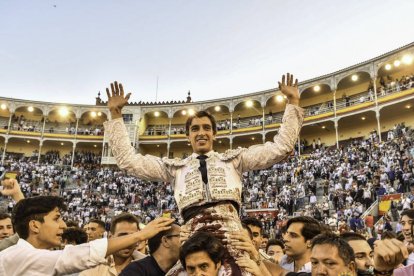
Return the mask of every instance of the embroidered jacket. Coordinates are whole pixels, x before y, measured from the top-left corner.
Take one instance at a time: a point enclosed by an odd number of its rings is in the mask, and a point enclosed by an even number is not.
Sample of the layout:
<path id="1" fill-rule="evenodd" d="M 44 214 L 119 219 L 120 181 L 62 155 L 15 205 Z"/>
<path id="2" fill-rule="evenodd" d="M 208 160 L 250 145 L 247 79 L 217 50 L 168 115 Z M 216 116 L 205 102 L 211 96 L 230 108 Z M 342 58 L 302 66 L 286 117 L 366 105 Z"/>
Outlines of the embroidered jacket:
<path id="1" fill-rule="evenodd" d="M 109 137 L 109 144 L 120 168 L 125 170 L 130 174 L 146 180 L 169 182 L 173 184 L 175 198 L 180 212 L 189 207 L 202 205 L 209 202 L 218 202 L 224 200 L 229 200 L 241 205 L 242 177 L 243 172 L 252 170 L 265 169 L 282 160 L 293 150 L 303 122 L 303 108 L 288 104 L 286 108 L 278 134 L 274 137 L 273 142 L 268 142 L 246 148 L 240 148 L 232 150 L 228 150 L 224 153 L 219 153 L 212 151 L 208 152 L 207 166 L 208 184 L 203 183 L 201 174 L 198 169 L 199 161 L 195 153 L 185 159 L 174 158 L 176 159 L 160 158 L 149 155 L 136 154 L 130 142 L 126 128 L 121 117 L 104 123 L 105 130 Z"/>

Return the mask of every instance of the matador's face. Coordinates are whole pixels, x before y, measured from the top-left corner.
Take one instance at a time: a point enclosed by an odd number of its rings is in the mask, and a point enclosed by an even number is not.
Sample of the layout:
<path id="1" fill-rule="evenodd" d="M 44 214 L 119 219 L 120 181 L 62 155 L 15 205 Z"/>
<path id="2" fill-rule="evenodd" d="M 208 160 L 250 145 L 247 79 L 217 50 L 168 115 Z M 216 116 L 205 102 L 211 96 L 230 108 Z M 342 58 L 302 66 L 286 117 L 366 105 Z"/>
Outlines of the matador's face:
<path id="1" fill-rule="evenodd" d="M 189 130 L 189 134 L 188 138 L 192 146 L 194 152 L 198 154 L 205 154 L 213 149 L 213 142 L 215 138 L 211 121 L 208 117 L 200 117 L 202 118 L 195 117 L 192 121 Z"/>

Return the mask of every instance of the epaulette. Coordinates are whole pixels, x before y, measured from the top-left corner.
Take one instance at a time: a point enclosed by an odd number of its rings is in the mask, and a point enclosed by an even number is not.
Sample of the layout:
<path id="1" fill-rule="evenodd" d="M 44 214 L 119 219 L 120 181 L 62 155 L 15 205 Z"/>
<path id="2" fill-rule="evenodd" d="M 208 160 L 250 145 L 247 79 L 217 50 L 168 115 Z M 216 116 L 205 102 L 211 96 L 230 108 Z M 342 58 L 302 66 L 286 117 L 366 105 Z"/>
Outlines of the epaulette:
<path id="1" fill-rule="evenodd" d="M 165 157 L 163 158 L 162 159 L 163 163 L 167 165 L 167 166 L 174 167 L 180 167 L 185 166 L 188 162 L 187 157 L 186 159 L 182 159 L 178 158 L 170 159 L 166 157 Z"/>
<path id="2" fill-rule="evenodd" d="M 239 147 L 236 149 L 229 149 L 224 152 L 224 153 L 219 155 L 219 159 L 223 161 L 227 161 L 233 159 L 239 155 L 246 148 Z"/>

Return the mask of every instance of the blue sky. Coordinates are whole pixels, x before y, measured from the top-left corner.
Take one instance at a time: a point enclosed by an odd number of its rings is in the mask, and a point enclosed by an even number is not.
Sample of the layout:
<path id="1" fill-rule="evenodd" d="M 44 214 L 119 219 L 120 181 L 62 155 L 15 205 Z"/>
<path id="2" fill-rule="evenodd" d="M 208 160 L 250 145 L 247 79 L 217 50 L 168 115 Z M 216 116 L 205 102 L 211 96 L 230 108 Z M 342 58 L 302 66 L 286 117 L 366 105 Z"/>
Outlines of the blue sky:
<path id="1" fill-rule="evenodd" d="M 389 51 L 414 41 L 414 0 L 388 1 L 383 0 L 313 1 L 221 0 L 166 1 L 103 0 L 0 0 L 0 96 L 45 101 L 87 104 L 93 104 L 98 91 L 103 92 L 111 81 L 118 80 L 132 93 L 131 101 L 154 101 L 156 97 L 156 81 L 158 76 L 158 100 L 184 100 L 189 89 L 194 101 L 199 101 L 250 93 L 275 87 L 281 74 L 292 71 L 301 81 L 335 71 Z"/>

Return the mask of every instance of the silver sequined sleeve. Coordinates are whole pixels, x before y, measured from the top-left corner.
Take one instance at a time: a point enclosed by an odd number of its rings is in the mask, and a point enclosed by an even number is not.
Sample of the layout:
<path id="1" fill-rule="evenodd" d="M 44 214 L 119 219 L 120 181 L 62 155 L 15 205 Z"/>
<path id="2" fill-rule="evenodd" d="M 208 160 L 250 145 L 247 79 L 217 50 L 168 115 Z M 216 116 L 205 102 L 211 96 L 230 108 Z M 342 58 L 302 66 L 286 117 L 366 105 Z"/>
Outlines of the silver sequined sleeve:
<path id="1" fill-rule="evenodd" d="M 116 159 L 117 163 L 120 168 L 125 170 L 130 174 L 145 180 L 170 182 L 172 178 L 172 171 L 163 163 L 162 159 L 151 155 L 136 154 L 134 149 L 131 145 L 127 130 L 122 118 L 111 120 L 104 123 L 105 131 L 109 136 L 109 145 Z"/>
<path id="2" fill-rule="evenodd" d="M 265 169 L 282 160 L 288 156 L 293 150 L 302 126 L 304 115 L 304 110 L 297 106 L 289 104 L 286 107 L 279 132 L 274 138 L 272 142 L 266 142 L 265 144 L 255 145 L 243 150 L 241 154 L 233 161 L 236 168 L 241 172 L 261 169 Z"/>

